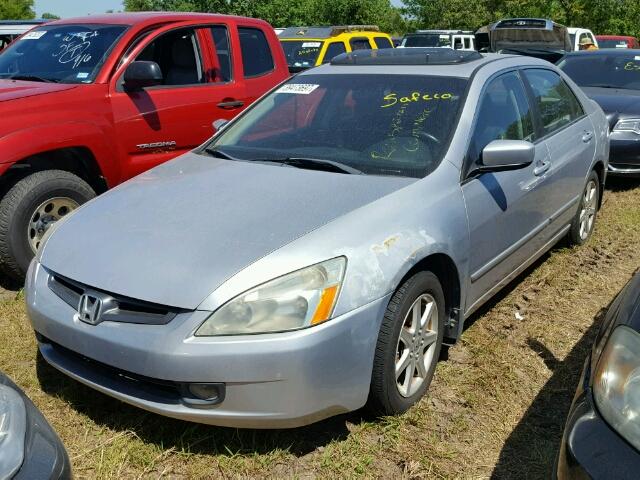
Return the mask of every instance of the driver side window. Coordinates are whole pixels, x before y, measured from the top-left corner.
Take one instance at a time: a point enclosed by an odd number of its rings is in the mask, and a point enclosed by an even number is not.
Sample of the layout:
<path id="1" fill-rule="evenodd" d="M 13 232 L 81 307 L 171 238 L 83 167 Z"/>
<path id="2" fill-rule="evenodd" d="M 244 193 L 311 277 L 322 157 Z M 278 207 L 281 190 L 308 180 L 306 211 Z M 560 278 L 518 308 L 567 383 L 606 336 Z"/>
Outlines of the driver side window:
<path id="1" fill-rule="evenodd" d="M 189 85 L 205 83 L 201 58 L 195 30 L 190 28 L 169 32 L 159 37 L 152 42 L 136 57 L 136 61 L 152 61 L 157 63 L 160 67 L 163 77 L 162 85 L 169 86 Z"/>
<path id="2" fill-rule="evenodd" d="M 531 110 L 522 82 L 517 72 L 510 72 L 497 77 L 488 84 L 481 99 L 471 143 L 470 154 L 472 162 L 481 163 L 481 151 L 493 140 L 523 140 L 532 142 L 536 139 Z"/>

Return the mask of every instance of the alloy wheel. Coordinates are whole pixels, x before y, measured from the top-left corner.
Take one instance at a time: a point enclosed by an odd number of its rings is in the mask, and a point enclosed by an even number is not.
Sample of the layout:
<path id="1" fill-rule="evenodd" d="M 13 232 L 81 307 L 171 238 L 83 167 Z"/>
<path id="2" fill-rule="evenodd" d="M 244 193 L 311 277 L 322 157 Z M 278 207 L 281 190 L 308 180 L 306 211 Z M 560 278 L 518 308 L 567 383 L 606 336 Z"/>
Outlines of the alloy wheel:
<path id="1" fill-rule="evenodd" d="M 410 397 L 418 391 L 426 379 L 434 358 L 439 325 L 438 307 L 434 297 L 426 293 L 419 296 L 408 310 L 401 328 L 396 351 L 395 369 L 396 385 L 399 393 L 404 397 Z"/>
<path id="2" fill-rule="evenodd" d="M 595 180 L 590 180 L 587 185 L 584 192 L 582 202 L 582 208 L 580 213 L 579 226 L 579 233 L 582 240 L 585 240 L 591 232 L 594 222 L 597 209 L 597 186 Z"/>

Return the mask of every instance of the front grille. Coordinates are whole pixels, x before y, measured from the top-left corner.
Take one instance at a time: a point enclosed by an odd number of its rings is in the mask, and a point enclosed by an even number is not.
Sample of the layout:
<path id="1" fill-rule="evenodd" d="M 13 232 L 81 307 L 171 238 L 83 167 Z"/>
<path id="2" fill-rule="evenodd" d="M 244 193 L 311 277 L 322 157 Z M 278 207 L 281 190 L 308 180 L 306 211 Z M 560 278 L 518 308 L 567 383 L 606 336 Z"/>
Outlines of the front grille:
<path id="1" fill-rule="evenodd" d="M 99 297 L 104 307 L 100 315 L 99 321 L 110 321 L 128 323 L 156 325 L 163 325 L 168 323 L 178 314 L 186 310 L 169 307 L 149 302 L 142 301 L 96 289 L 49 271 L 48 272 L 48 286 L 53 293 L 75 310 L 79 308 L 81 297 L 86 294 Z"/>

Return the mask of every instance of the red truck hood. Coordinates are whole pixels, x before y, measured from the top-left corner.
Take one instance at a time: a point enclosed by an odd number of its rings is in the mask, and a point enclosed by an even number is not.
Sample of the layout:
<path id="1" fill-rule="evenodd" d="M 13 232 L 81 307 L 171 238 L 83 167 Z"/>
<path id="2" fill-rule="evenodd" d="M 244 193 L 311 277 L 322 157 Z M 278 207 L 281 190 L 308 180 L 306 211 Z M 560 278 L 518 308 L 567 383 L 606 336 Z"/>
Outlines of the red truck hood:
<path id="1" fill-rule="evenodd" d="M 0 102 L 18 99 L 37 95 L 46 94 L 68 90 L 76 87 L 78 85 L 37 82 L 12 80 L 0 80 Z"/>

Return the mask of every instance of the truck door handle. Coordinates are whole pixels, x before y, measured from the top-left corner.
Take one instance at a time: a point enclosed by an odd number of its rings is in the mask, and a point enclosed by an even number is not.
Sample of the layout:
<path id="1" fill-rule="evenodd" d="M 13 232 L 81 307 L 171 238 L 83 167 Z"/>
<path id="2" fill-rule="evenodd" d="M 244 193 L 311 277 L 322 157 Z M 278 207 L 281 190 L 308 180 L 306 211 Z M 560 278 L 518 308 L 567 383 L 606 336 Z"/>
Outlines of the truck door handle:
<path id="1" fill-rule="evenodd" d="M 540 176 L 547 172 L 551 166 L 551 162 L 549 161 L 544 161 L 538 166 L 534 168 L 533 172 L 535 176 Z"/>
<path id="2" fill-rule="evenodd" d="M 587 143 L 591 141 L 593 137 L 593 133 L 589 131 L 584 131 L 582 138 L 583 143 Z"/>
<path id="3" fill-rule="evenodd" d="M 220 103 L 217 104 L 218 107 L 224 109 L 235 109 L 244 106 L 244 102 L 239 100 L 232 100 L 228 101 L 224 101 Z"/>

